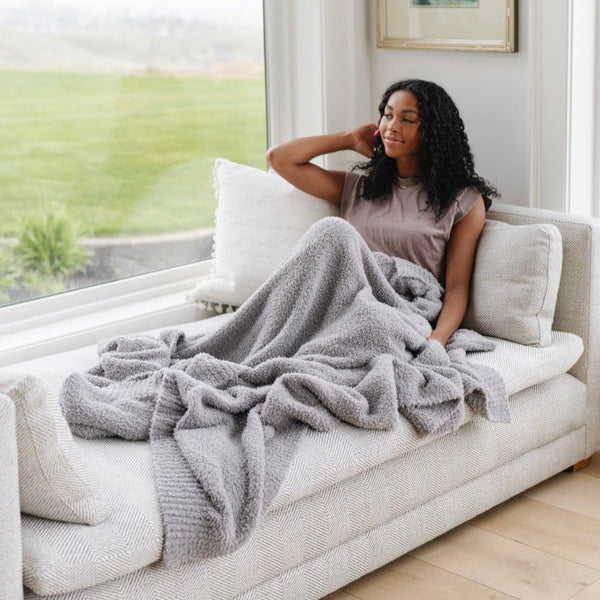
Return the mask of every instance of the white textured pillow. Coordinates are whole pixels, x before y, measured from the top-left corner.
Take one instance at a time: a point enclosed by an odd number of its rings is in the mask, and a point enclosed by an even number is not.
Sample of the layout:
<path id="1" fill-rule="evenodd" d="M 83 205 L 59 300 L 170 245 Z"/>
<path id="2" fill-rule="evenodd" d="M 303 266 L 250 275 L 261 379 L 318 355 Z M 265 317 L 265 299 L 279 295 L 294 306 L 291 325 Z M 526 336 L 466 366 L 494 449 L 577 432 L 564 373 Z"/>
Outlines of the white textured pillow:
<path id="1" fill-rule="evenodd" d="M 547 224 L 514 225 L 488 220 L 481 235 L 476 255 L 469 303 L 463 325 L 484 334 L 527 345 L 546 346 L 551 343 L 551 331 L 562 268 L 562 239 L 557 226 Z"/>
<path id="2" fill-rule="evenodd" d="M 214 267 L 212 273 L 199 281 L 192 297 L 198 300 L 235 306 L 242 304 L 270 275 L 286 258 L 305 231 L 316 221 L 328 216 L 339 216 L 339 211 L 333 204 L 302 192 L 274 173 L 234 163 L 222 158 L 217 158 L 214 167 L 214 185 L 218 203 L 215 226 L 214 243 Z"/>
<path id="3" fill-rule="evenodd" d="M 69 428 L 61 412 L 54 392 L 43 380 L 33 376 L 2 371 L 0 375 L 0 393 L 9 397 L 14 402 L 16 415 L 20 503 L 22 512 L 49 519 L 94 525 L 106 520 L 109 510 L 102 496 L 100 479 L 95 476 L 75 445 Z"/>

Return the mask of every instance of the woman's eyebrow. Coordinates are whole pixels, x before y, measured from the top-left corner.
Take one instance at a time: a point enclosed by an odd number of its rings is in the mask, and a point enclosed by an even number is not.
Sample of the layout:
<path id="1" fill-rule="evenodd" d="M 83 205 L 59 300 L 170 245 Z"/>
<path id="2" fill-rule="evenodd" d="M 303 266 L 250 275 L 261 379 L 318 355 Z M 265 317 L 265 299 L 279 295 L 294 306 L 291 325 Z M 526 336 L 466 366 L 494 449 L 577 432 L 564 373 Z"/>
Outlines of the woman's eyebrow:
<path id="1" fill-rule="evenodd" d="M 417 110 L 411 109 L 404 109 L 400 111 L 399 112 L 403 114 L 407 113 L 411 113 L 417 115 L 419 114 Z M 394 110 L 392 106 L 388 105 L 386 106 L 386 110 L 390 110 L 390 111 L 394 112 Z"/>

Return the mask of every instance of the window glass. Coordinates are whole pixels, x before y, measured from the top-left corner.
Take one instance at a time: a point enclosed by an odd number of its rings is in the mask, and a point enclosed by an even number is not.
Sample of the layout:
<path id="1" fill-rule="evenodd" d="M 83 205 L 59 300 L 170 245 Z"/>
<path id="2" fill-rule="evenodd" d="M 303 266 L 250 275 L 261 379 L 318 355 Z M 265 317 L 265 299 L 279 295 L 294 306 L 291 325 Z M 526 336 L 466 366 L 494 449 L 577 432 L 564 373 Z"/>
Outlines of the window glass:
<path id="1" fill-rule="evenodd" d="M 0 208 L 0 304 L 7 304 L 83 286 L 176 266 L 208 257 L 212 250 L 212 230 L 216 205 L 211 181 L 214 158 L 220 156 L 265 169 L 266 125 L 262 0 L 0 0 Z"/>

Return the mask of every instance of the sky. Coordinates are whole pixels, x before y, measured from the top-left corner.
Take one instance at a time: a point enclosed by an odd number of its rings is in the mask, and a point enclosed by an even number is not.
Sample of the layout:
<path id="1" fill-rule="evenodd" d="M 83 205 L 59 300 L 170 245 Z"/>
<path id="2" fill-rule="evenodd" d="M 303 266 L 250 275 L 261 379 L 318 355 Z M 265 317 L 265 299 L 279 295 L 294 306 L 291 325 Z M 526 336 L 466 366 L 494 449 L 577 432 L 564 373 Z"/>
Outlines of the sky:
<path id="1" fill-rule="evenodd" d="M 226 22 L 231 24 L 248 25 L 252 27 L 262 27 L 262 0 L 169 0 L 167 4 L 164 0 L 0 0 L 0 11 L 4 8 L 16 8 L 38 10 L 43 6 L 54 7 L 71 7 L 88 12 L 103 12 L 117 10 L 121 12 L 132 12 L 136 14 L 160 13 L 173 14 L 183 17 L 202 17 L 203 21 L 218 23 Z"/>

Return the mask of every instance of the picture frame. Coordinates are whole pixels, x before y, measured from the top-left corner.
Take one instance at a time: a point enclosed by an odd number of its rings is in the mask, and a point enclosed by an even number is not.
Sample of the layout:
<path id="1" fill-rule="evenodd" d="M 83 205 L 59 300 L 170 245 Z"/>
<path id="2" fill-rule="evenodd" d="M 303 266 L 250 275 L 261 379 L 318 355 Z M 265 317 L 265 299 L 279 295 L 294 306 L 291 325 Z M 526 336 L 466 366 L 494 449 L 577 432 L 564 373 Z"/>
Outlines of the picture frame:
<path id="1" fill-rule="evenodd" d="M 384 48 L 458 50 L 494 52 L 517 52 L 517 0 L 376 0 L 377 47 Z"/>

